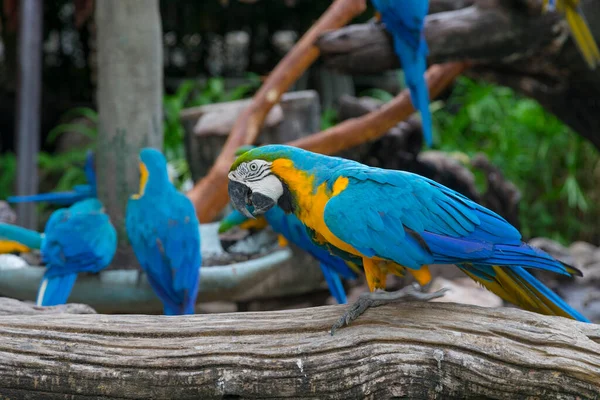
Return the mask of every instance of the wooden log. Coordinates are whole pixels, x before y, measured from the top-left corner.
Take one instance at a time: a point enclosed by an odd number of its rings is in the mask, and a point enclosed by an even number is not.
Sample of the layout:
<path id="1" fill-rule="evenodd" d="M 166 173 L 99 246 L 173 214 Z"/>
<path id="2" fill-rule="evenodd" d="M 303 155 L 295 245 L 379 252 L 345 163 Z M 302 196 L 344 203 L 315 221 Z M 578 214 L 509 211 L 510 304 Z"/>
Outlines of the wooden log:
<path id="1" fill-rule="evenodd" d="M 496 399 L 597 399 L 600 393 L 600 327 L 557 317 L 547 317 L 515 309 L 498 309 L 443 303 L 407 303 L 399 306 L 386 306 L 370 310 L 353 324 L 330 337 L 328 329 L 345 307 L 333 306 L 260 313 L 236 313 L 172 317 L 132 315 L 95 315 L 11 316 L 0 319 L 1 348 L 0 367 L 0 398 L 84 399 L 101 397 L 137 399 L 241 399 L 245 398 L 382 399 L 394 398 L 435 399 L 489 398 Z"/>
<path id="2" fill-rule="evenodd" d="M 46 314 L 44 315 L 53 314 L 51 315 L 60 314 L 96 314 L 95 310 L 89 306 L 84 304 L 70 303 L 61 305 L 41 307 L 29 302 L 25 302 L 10 298 L 4 297 L 0 297 L 0 315 L 25 315 Z"/>

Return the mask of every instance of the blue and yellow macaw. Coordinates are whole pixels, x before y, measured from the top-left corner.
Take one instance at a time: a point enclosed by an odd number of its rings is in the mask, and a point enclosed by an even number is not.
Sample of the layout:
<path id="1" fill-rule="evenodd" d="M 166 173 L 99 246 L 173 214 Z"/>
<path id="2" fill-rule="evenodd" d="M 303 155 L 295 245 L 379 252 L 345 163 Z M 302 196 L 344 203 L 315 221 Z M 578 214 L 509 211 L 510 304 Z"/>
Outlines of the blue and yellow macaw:
<path id="1" fill-rule="evenodd" d="M 168 178 L 166 160 L 160 151 L 150 148 L 144 148 L 140 153 L 140 192 L 130 197 L 126 212 L 126 229 L 135 254 L 142 269 L 146 272 L 150 285 L 164 304 L 164 314 L 171 315 L 193 314 L 198 293 L 201 261 L 199 224 L 193 204 L 186 196 L 178 192 Z"/>
<path id="2" fill-rule="evenodd" d="M 219 233 L 225 232 L 236 226 L 244 227 L 242 225 L 254 227 L 251 223 L 255 221 L 264 221 L 270 225 L 275 232 L 279 234 L 279 241 L 280 245 L 285 246 L 289 241 L 310 254 L 318 261 L 330 291 L 332 295 L 339 304 L 345 304 L 347 300 L 341 277 L 349 279 L 355 279 L 360 270 L 362 263 L 360 257 L 355 260 L 359 265 L 349 261 L 345 261 L 340 258 L 333 255 L 326 249 L 319 246 L 315 245 L 307 232 L 305 226 L 292 214 L 285 214 L 279 207 L 273 207 L 262 216 L 256 219 L 250 219 L 235 210 L 223 219 L 219 227 Z"/>
<path id="3" fill-rule="evenodd" d="M 557 315 L 582 321 L 588 320 L 530 274 L 525 268 L 545 270 L 569 276 L 582 274 L 578 270 L 554 259 L 549 255 L 522 242 L 520 233 L 502 217 L 439 183 L 409 172 L 374 168 L 349 160 L 321 155 L 285 145 L 269 145 L 248 151 L 237 158 L 229 173 L 229 199 L 236 209 L 249 218 L 260 215 L 277 206 L 287 213 L 293 213 L 313 234 L 312 239 L 317 243 L 327 243 L 342 251 L 361 258 L 371 293 L 385 288 L 387 270 L 380 267 L 383 261 L 410 271 L 418 271 L 428 264 L 455 264 L 469 276 L 505 300 L 525 309 L 547 315 Z M 253 205 L 253 213 L 248 212 L 247 205 Z"/>
<path id="4" fill-rule="evenodd" d="M 429 0 L 371 0 L 378 13 L 378 17 L 385 25 L 386 30 L 392 35 L 395 52 L 400 60 L 406 83 L 410 91 L 412 104 L 421 114 L 424 138 L 428 146 L 431 147 L 433 139 L 431 114 L 429 108 L 429 93 L 424 74 L 427 68 L 428 47 L 423 32 L 424 23 L 429 7 Z"/>
<path id="5" fill-rule="evenodd" d="M 117 234 L 100 201 L 96 199 L 88 199 L 75 203 L 70 207 L 57 210 L 51 215 L 47 223 L 43 234 L 13 225 L 0 224 L 0 236 L 8 238 L 25 245 L 30 248 L 39 248 L 44 262 L 47 268 L 39 288 L 36 302 L 38 306 L 50 306 L 66 303 L 79 273 L 84 272 L 96 273 L 109 265 L 116 251 L 117 243 Z"/>
<path id="6" fill-rule="evenodd" d="M 600 62 L 600 52 L 588 25 L 580 5 L 580 0 L 544 0 L 544 6 L 547 11 L 558 11 L 564 14 L 570 28 L 571 34 L 579 50 L 583 56 L 586 62 L 591 69 L 595 69 Z"/>
<path id="7" fill-rule="evenodd" d="M 71 191 L 61 192 L 53 192 L 21 196 L 12 196 L 7 198 L 7 201 L 11 203 L 36 202 L 46 202 L 58 205 L 70 205 L 82 200 L 90 198 L 94 198 L 97 196 L 96 185 L 96 176 L 94 166 L 94 157 L 92 151 L 87 151 L 86 160 L 84 167 L 84 171 L 88 183 L 81 185 L 75 185 Z"/>

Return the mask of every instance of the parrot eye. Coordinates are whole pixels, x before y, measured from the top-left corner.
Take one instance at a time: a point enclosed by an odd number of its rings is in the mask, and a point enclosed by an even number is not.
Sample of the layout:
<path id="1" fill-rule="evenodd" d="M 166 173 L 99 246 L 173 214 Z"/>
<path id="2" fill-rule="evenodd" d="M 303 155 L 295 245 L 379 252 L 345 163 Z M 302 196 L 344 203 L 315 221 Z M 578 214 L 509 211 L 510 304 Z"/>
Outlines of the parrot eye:
<path id="1" fill-rule="evenodd" d="M 249 166 L 249 169 L 254 172 L 257 171 L 258 167 L 255 163 L 251 163 Z"/>

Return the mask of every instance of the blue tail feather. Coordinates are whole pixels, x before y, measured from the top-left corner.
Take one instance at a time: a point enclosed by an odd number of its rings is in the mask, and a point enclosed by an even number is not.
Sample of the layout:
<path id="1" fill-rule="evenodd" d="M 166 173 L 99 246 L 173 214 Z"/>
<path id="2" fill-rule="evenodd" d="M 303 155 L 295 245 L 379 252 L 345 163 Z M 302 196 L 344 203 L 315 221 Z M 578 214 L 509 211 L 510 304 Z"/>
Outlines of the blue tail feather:
<path id="1" fill-rule="evenodd" d="M 327 283 L 332 296 L 334 297 L 339 304 L 346 304 L 347 302 L 346 294 L 341 280 L 340 276 L 326 265 L 320 262 L 320 267 Z"/>
<path id="2" fill-rule="evenodd" d="M 73 274 L 59 275 L 51 277 L 44 277 L 41 282 L 36 302 L 36 305 L 41 306 L 51 306 L 63 304 L 67 302 L 78 275 L 74 272 Z"/>
<path id="3" fill-rule="evenodd" d="M 566 313 L 570 315 L 574 319 L 583 322 L 590 322 L 587 318 L 569 305 L 561 298 L 532 275 L 523 268 L 521 267 L 513 267 L 509 270 L 530 285 L 544 297 Z"/>
<path id="4" fill-rule="evenodd" d="M 59 192 L 55 192 L 32 195 L 20 196 L 14 196 L 8 197 L 7 201 L 11 203 L 36 202 L 46 202 L 58 205 L 70 205 L 82 200 L 92 197 L 94 197 L 91 193 L 91 188 L 87 187 L 87 185 L 82 185 L 77 191 Z"/>

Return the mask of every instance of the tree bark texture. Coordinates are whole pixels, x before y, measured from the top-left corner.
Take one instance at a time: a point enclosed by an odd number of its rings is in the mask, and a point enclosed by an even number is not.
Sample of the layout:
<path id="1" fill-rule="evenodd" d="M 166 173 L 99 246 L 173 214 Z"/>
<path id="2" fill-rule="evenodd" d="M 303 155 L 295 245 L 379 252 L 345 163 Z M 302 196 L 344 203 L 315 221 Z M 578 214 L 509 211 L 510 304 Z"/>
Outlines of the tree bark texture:
<path id="1" fill-rule="evenodd" d="M 15 315 L 54 314 L 59 314 L 63 313 L 70 314 L 96 314 L 95 310 L 89 306 L 84 304 L 71 303 L 54 306 L 37 306 L 33 303 L 20 301 L 15 299 L 4 297 L 0 297 L 0 316 L 9 315 Z"/>
<path id="2" fill-rule="evenodd" d="M 98 195 L 103 202 L 119 235 L 122 244 L 125 239 L 124 224 L 125 208 L 129 196 L 138 191 L 138 168 L 139 150 L 144 147 L 162 148 L 163 139 L 162 116 L 163 66 L 162 43 L 162 31 L 158 0 L 96 0 L 95 16 L 97 27 L 98 67 L 98 86 L 97 97 L 99 114 L 98 151 L 96 164 L 98 173 Z"/>
<path id="3" fill-rule="evenodd" d="M 18 45 L 18 84 L 16 114 L 17 158 L 17 195 L 30 195 L 38 193 L 38 186 L 39 182 L 37 157 L 40 150 L 41 106 L 43 51 L 43 0 L 25 0 L 20 2 L 19 12 L 20 18 Z M 35 203 L 19 203 L 16 205 L 20 224 L 29 229 L 39 229 Z"/>
<path id="4" fill-rule="evenodd" d="M 436 63 L 460 60 L 472 62 L 475 67 L 466 72 L 469 76 L 504 85 L 536 100 L 565 123 L 600 149 L 600 119 L 596 117 L 600 112 L 600 75 L 597 70 L 590 70 L 571 39 L 567 22 L 560 14 L 552 13 L 542 14 L 542 0 L 476 0 L 470 1 L 430 0 L 430 12 L 436 12 L 427 16 L 425 27 L 425 35 L 430 51 L 428 62 Z M 361 74 L 376 73 L 401 66 L 393 51 L 391 39 L 382 25 L 370 24 L 349 25 L 326 34 L 317 43 L 327 66 L 343 72 Z M 581 5 L 596 41 L 600 43 L 600 2 L 592 0 L 582 0 Z"/>
<path id="5" fill-rule="evenodd" d="M 370 399 L 408 398 L 413 399 L 461 399 L 466 398 L 517 399 L 597 399 L 600 394 L 600 327 L 557 317 L 547 317 L 515 309 L 498 309 L 443 303 L 407 303 L 371 309 L 351 325 L 330 336 L 328 331 L 345 306 L 332 306 L 272 312 L 219 314 L 171 317 L 162 316 L 72 315 L 7 316 L 0 319 L 0 353 L 0 398 L 80 399 L 104 397 L 124 399 L 234 399 L 255 398 Z"/>

